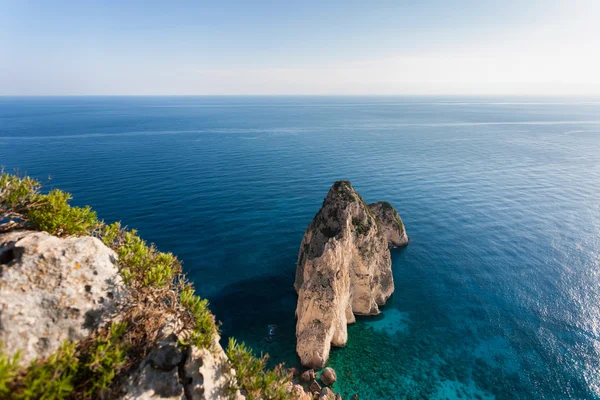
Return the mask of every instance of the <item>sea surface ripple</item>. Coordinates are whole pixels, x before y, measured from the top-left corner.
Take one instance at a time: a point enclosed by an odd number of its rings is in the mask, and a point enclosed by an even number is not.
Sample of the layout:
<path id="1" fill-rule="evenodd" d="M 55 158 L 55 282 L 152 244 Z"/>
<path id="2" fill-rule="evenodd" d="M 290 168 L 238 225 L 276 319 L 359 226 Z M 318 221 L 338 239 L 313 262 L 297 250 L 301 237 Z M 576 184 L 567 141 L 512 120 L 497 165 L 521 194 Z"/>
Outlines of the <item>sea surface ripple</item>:
<path id="1" fill-rule="evenodd" d="M 432 97 L 108 97 L 20 98 L 0 97 L 0 165 L 29 174 L 74 194 L 74 204 L 93 206 L 105 221 L 120 220 L 163 249 L 178 254 L 200 294 L 210 299 L 226 340 L 230 334 L 271 355 L 271 361 L 296 365 L 294 325 L 295 295 L 292 286 L 298 248 L 305 229 L 317 211 L 332 182 L 339 179 L 349 179 L 367 201 L 387 200 L 398 208 L 412 240 L 408 246 L 392 253 L 396 291 L 380 317 L 362 318 L 349 328 L 349 346 L 333 351 L 330 363 L 338 372 L 337 390 L 347 397 L 358 393 L 361 399 L 600 399 L 600 104 L 599 99 L 563 99 Z M 267 324 L 280 325 L 275 341 L 266 344 Z"/>

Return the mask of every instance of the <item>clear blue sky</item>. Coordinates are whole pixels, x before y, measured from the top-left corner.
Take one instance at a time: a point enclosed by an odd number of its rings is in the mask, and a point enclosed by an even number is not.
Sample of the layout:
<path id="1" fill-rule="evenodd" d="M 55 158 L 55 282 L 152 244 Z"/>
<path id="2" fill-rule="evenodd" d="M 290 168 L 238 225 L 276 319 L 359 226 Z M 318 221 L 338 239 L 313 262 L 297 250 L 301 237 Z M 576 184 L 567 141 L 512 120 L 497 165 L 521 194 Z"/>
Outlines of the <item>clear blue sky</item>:
<path id="1" fill-rule="evenodd" d="M 314 1 L 85 1 L 54 1 L 0 0 L 0 95 L 127 94 L 424 94 L 450 93 L 463 94 L 513 93 L 521 94 L 600 93 L 600 0 L 478 0 Z"/>

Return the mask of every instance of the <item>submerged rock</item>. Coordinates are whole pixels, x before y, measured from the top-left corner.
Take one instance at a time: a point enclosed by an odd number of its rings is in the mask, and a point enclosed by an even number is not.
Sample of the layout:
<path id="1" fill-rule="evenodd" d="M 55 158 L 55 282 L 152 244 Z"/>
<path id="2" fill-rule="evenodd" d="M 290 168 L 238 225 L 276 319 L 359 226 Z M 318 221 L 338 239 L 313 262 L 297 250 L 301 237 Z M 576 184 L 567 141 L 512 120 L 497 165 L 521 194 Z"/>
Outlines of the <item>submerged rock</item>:
<path id="1" fill-rule="evenodd" d="M 386 222 L 382 222 L 348 181 L 338 181 L 331 187 L 319 211 L 306 230 L 300 247 L 294 287 L 298 294 L 296 335 L 297 339 L 297 352 L 304 366 L 319 369 L 323 368 L 329 356 L 331 345 L 344 346 L 347 342 L 347 324 L 355 322 L 355 315 L 379 315 L 379 306 L 384 304 L 394 291 L 390 254 L 388 246 L 402 241 L 390 233 L 390 238 L 394 240 L 388 243 L 387 213 L 383 212 Z M 387 207 L 374 206 L 379 215 L 379 210 Z"/>
<path id="2" fill-rule="evenodd" d="M 26 366 L 34 360 L 48 357 L 58 349 L 65 340 L 77 342 L 85 338 L 104 322 L 108 320 L 125 291 L 116 266 L 116 254 L 99 240 L 92 237 L 61 239 L 44 232 L 17 231 L 0 235 L 0 342 L 5 343 L 5 350 L 10 356 L 20 350 L 20 366 Z"/>

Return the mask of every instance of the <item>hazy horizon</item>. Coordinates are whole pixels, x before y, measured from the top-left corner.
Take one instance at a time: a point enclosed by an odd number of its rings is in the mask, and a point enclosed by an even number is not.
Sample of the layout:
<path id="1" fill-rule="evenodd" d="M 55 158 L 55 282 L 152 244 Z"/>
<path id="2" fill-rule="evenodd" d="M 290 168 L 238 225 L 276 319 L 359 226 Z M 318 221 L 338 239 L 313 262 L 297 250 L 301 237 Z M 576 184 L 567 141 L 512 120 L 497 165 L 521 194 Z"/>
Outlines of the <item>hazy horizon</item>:
<path id="1" fill-rule="evenodd" d="M 592 0 L 458 1 L 427 0 L 416 4 L 391 0 L 368 4 L 356 1 L 304 2 L 297 4 L 240 1 L 163 3 L 159 2 L 126 1 L 116 7 L 104 3 L 65 1 L 11 1 L 0 3 L 0 96 L 173 95 L 354 95 L 591 96 L 600 95 L 600 23 L 600 2 Z"/>

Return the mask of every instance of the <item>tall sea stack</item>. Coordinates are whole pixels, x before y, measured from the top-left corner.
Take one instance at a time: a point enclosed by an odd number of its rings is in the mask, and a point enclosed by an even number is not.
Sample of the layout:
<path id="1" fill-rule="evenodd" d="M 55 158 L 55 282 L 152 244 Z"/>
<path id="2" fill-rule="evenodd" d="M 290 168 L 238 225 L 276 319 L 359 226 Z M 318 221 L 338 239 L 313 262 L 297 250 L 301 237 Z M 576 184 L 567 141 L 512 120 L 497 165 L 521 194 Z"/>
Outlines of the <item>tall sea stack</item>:
<path id="1" fill-rule="evenodd" d="M 388 203 L 374 203 L 369 207 L 348 181 L 337 181 L 330 189 L 319 211 L 306 230 L 300 247 L 294 287 L 298 294 L 296 335 L 297 339 L 297 352 L 304 366 L 318 369 L 323 368 L 328 358 L 331 346 L 344 346 L 347 341 L 347 324 L 355 322 L 355 315 L 379 315 L 379 306 L 385 304 L 394 290 L 390 252 L 388 246 L 401 246 L 408 242 L 404 226 L 396 210 Z"/>

